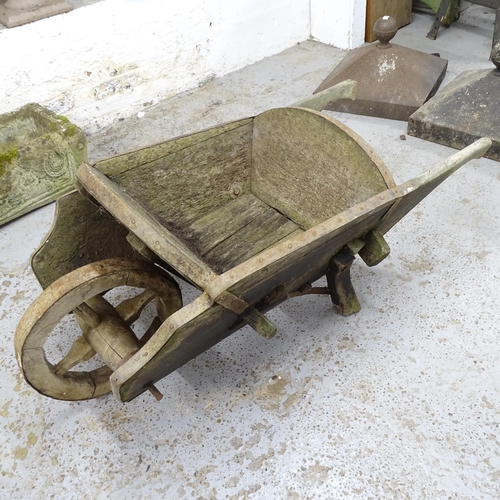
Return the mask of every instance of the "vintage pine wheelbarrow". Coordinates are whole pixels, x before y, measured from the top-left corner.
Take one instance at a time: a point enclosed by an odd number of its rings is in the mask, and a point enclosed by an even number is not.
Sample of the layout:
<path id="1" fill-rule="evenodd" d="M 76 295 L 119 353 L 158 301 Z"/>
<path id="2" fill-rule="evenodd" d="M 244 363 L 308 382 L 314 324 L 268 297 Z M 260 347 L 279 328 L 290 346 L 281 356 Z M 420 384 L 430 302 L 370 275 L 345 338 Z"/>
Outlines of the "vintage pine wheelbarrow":
<path id="1" fill-rule="evenodd" d="M 309 293 L 329 293 L 336 308 L 345 315 L 357 312 L 360 307 L 350 280 L 350 266 L 357 253 L 369 266 L 376 265 L 390 253 L 383 235 L 431 191 L 468 160 L 481 157 L 492 142 L 483 138 L 414 179 L 397 187 L 384 163 L 359 136 L 335 119 L 302 106 L 269 110 L 255 117 L 240 120 L 89 165 L 83 163 L 77 172 L 79 190 L 60 199 L 51 233 L 32 258 L 32 267 L 44 290 L 24 314 L 15 335 L 16 356 L 26 379 L 38 392 L 57 399 L 78 400 L 100 396 L 111 390 L 120 401 L 129 401 L 148 389 L 160 398 L 154 383 L 247 324 L 265 337 L 272 337 L 277 330 L 264 313 L 287 299 Z M 54 364 L 47 360 L 44 346 L 55 325 L 72 312 L 83 332 L 62 359 Z M 156 300 L 156 316 L 142 338 L 138 340 L 131 327 L 147 303 Z M 107 291 L 125 285 L 145 290 L 113 307 L 104 296 Z M 200 296 L 183 306 L 179 287 L 172 273 L 200 289 Z M 71 369 L 98 353 L 104 365 L 84 372 Z M 328 287 L 314 289 L 310 284 L 326 274 Z"/>

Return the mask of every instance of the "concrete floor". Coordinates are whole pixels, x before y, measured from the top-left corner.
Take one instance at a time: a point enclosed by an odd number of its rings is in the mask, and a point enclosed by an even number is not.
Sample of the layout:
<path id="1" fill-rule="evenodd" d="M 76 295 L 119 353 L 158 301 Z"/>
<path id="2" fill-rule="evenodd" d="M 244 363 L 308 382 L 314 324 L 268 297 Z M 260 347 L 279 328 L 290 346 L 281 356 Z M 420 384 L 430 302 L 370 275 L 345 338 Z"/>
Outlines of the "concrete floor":
<path id="1" fill-rule="evenodd" d="M 45 207 L 0 229 L 0 370 L 0 498 L 179 499 L 333 499 L 338 498 L 387 499 L 493 499 L 500 498 L 500 343 L 498 339 L 498 301 L 500 227 L 497 222 L 500 211 L 500 164 L 483 158 L 463 167 L 386 235 L 393 253 L 376 268 L 367 268 L 361 261 L 354 264 L 353 278 L 363 310 L 348 319 L 334 314 L 328 297 L 319 296 L 290 300 L 268 314 L 280 329 L 275 339 L 265 340 L 246 327 L 157 384 L 166 397 L 159 403 L 146 394 L 123 406 L 111 396 L 79 403 L 58 402 L 38 395 L 22 379 L 14 356 L 13 335 L 21 315 L 41 290 L 29 267 L 28 257 L 49 229 L 53 216 L 53 206 Z M 340 50 L 313 42 L 305 43 L 154 107 L 145 107 L 144 116 L 130 118 L 89 138 L 90 157 L 95 159 L 289 103 L 309 95 L 344 55 Z M 432 20 L 426 15 L 414 15 L 413 23 L 399 32 L 395 42 L 428 52 L 438 52 L 450 62 L 445 84 L 464 69 L 490 67 L 488 60 L 494 11 L 473 5 L 452 28 L 440 31 L 437 41 L 425 39 Z M 407 123 L 350 115 L 336 114 L 374 147 L 399 182 L 407 180 L 455 151 L 411 137 L 401 141 Z M 187 300 L 193 293 L 184 286 Z"/>

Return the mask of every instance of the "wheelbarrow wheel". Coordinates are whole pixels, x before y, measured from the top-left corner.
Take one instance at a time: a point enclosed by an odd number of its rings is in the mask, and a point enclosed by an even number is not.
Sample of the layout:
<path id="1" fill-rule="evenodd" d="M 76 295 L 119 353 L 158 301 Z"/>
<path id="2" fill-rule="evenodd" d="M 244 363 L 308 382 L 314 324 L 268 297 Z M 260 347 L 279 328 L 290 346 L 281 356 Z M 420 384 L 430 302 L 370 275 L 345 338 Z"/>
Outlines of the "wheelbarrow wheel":
<path id="1" fill-rule="evenodd" d="M 82 400 L 100 396 L 110 392 L 109 377 L 113 370 L 140 348 L 154 333 L 166 318 L 182 307 L 181 293 L 175 280 L 157 266 L 143 261 L 108 259 L 81 267 L 55 281 L 31 304 L 21 320 L 15 334 L 15 349 L 17 359 L 26 380 L 37 391 L 52 398 L 66 400 Z M 67 314 L 73 313 L 83 333 L 71 346 L 66 355 L 56 365 L 49 362 L 44 348 L 51 333 Z M 156 316 L 141 339 L 137 339 L 130 327 L 140 316 L 145 307 L 151 300 L 156 300 Z M 142 293 L 121 302 L 114 308 L 104 297 L 105 293 L 117 287 L 124 286 L 145 289 Z M 73 367 L 92 358 L 97 352 L 108 364 L 88 371 L 72 371 Z M 103 332 L 113 331 L 111 341 L 106 338 L 105 349 L 101 349 Z M 119 350 L 129 349 L 124 353 Z"/>

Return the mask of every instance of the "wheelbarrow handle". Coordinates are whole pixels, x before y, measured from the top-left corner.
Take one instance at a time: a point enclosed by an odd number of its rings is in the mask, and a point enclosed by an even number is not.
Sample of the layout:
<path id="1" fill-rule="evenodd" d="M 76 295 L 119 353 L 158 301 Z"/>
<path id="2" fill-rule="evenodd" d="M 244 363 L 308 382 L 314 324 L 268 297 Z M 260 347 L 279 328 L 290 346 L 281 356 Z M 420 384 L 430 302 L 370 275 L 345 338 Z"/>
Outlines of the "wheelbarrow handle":
<path id="1" fill-rule="evenodd" d="M 421 186 L 432 183 L 436 185 L 443 181 L 462 166 L 471 160 L 482 158 L 486 152 L 491 147 L 492 141 L 488 138 L 484 137 L 475 141 L 475 142 L 440 162 L 430 169 L 409 181 L 399 186 L 400 189 L 409 192 Z"/>
<path id="2" fill-rule="evenodd" d="M 394 189 L 400 198 L 391 208 L 378 226 L 379 233 L 384 234 L 398 222 L 420 202 L 452 174 L 468 161 L 481 158 L 491 146 L 492 142 L 489 138 L 481 138 L 469 146 L 461 150 L 442 161 L 429 170 L 406 182 Z"/>
<path id="3" fill-rule="evenodd" d="M 299 107 L 311 109 L 318 111 L 325 109 L 329 104 L 337 100 L 344 99 L 349 99 L 354 100 L 356 95 L 357 83 L 353 80 L 345 80 L 306 99 L 302 100 L 290 105 L 290 107 Z"/>

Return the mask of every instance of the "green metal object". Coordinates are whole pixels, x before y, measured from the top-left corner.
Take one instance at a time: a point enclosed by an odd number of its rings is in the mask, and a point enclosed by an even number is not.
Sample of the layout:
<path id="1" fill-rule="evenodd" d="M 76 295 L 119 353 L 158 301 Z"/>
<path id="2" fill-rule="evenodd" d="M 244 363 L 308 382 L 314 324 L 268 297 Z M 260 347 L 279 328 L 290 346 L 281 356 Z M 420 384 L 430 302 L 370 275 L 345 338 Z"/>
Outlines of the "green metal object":
<path id="1" fill-rule="evenodd" d="M 460 0 L 452 0 L 450 5 L 441 21 L 444 26 L 450 25 L 455 19 L 455 14 L 457 9 L 459 5 Z M 420 0 L 421 2 L 426 4 L 435 12 L 437 12 L 441 3 L 441 0 Z"/>

